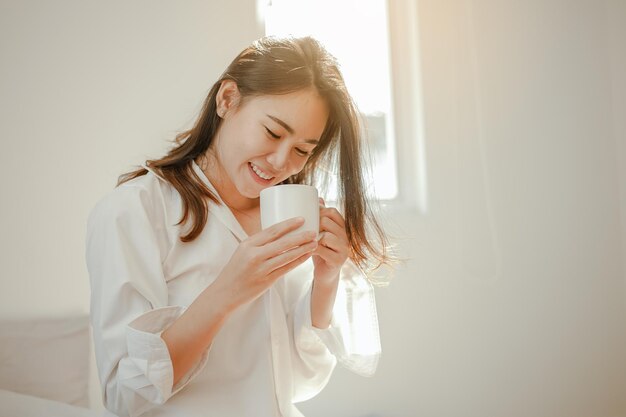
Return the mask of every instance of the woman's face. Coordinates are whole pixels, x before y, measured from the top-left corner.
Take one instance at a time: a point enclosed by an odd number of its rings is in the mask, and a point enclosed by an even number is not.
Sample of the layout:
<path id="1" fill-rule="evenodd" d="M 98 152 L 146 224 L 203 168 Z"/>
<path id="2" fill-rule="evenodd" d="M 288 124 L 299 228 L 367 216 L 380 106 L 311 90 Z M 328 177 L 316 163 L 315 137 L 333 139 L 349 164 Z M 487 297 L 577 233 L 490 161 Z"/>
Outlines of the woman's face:
<path id="1" fill-rule="evenodd" d="M 328 109 L 326 104 L 316 91 L 307 89 L 287 94 L 252 97 L 248 97 L 241 103 L 234 82 L 224 82 L 221 89 L 232 89 L 217 97 L 218 113 L 222 110 L 222 121 L 212 146 L 212 150 L 217 159 L 217 181 L 221 186 L 219 190 L 223 197 L 253 199 L 258 198 L 261 190 L 280 183 L 289 177 L 301 171 L 320 139 L 328 118 Z"/>

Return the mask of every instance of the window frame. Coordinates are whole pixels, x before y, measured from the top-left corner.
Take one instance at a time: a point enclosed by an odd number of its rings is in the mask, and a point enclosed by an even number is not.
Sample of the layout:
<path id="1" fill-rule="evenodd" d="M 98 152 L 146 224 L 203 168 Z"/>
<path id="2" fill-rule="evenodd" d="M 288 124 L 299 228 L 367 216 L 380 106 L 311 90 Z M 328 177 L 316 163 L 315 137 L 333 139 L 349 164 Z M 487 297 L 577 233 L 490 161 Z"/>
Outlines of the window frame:
<path id="1" fill-rule="evenodd" d="M 399 0 L 384 0 L 387 8 L 389 49 L 391 101 L 389 116 L 390 129 L 393 133 L 393 142 L 390 147 L 395 161 L 397 188 L 396 197 L 389 199 L 375 198 L 380 206 L 393 212 L 407 212 L 423 214 L 428 213 L 428 199 L 426 155 L 424 135 L 421 71 L 417 5 L 413 1 Z M 271 5 L 271 0 L 258 0 L 257 8 L 261 25 L 265 28 L 265 8 Z M 370 155 L 373 164 L 374 155 Z"/>

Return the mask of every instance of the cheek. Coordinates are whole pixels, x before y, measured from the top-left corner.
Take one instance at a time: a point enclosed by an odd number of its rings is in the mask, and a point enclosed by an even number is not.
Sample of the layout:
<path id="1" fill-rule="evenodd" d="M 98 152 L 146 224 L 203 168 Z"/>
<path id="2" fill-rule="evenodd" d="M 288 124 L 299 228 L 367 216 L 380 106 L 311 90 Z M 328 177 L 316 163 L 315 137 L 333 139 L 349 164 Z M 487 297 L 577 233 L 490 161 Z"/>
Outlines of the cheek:
<path id="1" fill-rule="evenodd" d="M 298 156 L 294 157 L 296 158 L 292 166 L 293 167 L 291 175 L 292 175 L 296 174 L 302 171 L 306 165 L 307 159 L 302 158 Z"/>
<path id="2" fill-rule="evenodd" d="M 259 146 L 259 138 L 258 129 L 255 129 L 256 126 L 247 121 L 244 117 L 238 117 L 238 113 L 228 122 L 228 128 L 225 133 L 225 138 L 229 143 L 231 152 L 238 155 L 242 155 L 246 150 L 250 150 Z"/>

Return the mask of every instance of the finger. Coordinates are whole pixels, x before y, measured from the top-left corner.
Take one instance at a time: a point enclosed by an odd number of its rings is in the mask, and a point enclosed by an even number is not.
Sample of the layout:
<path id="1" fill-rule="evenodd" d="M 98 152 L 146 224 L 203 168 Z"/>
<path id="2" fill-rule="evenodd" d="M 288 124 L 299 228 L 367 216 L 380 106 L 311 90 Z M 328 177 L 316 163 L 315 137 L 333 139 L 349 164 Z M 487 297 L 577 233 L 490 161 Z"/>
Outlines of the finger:
<path id="1" fill-rule="evenodd" d="M 347 243 L 343 241 L 336 236 L 329 233 L 324 236 L 324 238 L 319 241 L 319 246 L 325 247 L 335 252 L 340 253 L 347 253 Z"/>
<path id="2" fill-rule="evenodd" d="M 324 260 L 327 263 L 331 265 L 338 264 L 344 260 L 342 256 L 336 252 L 326 247 L 320 245 L 313 253 L 314 256 L 317 256 Z"/>
<path id="3" fill-rule="evenodd" d="M 326 217 L 330 218 L 336 223 L 345 228 L 345 220 L 339 211 L 335 208 L 331 207 L 332 208 L 321 208 L 320 211 L 320 217 Z"/>
<path id="4" fill-rule="evenodd" d="M 303 263 L 307 260 L 312 256 L 312 252 L 309 252 L 288 263 L 279 268 L 275 269 L 275 270 L 267 276 L 269 280 L 275 280 L 279 278 L 297 267 Z"/>
<path id="5" fill-rule="evenodd" d="M 347 243 L 347 234 L 344 228 L 339 225 L 332 220 L 326 217 L 325 217 L 320 220 L 320 231 L 327 232 L 333 234 L 346 240 Z"/>
<path id="6" fill-rule="evenodd" d="M 263 254 L 262 256 L 266 259 L 270 259 L 290 249 L 300 246 L 313 241 L 316 237 L 316 233 L 312 231 L 306 231 L 298 233 L 292 235 L 282 236 L 276 240 L 265 245 L 261 249 Z"/>
<path id="7" fill-rule="evenodd" d="M 297 217 L 285 220 L 257 233 L 250 237 L 250 241 L 256 246 L 262 246 L 270 242 L 274 241 L 283 236 L 291 231 L 296 229 L 304 224 L 304 217 Z"/>
<path id="8" fill-rule="evenodd" d="M 265 266 L 270 273 L 279 268 L 289 263 L 303 255 L 312 252 L 317 248 L 318 244 L 316 241 L 313 241 L 300 246 L 299 246 L 283 252 L 273 258 L 269 259 L 265 262 Z"/>

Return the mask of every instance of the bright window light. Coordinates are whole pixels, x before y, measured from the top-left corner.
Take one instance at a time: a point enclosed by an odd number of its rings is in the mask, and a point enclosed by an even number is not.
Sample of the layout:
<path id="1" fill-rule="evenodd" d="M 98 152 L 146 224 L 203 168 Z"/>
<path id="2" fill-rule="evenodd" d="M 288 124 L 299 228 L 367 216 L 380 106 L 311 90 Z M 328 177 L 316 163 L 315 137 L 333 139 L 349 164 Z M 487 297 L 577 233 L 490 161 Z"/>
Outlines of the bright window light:
<path id="1" fill-rule="evenodd" d="M 398 191 L 392 111 L 389 40 L 386 0 L 267 0 L 264 12 L 266 35 L 287 36 L 312 36 L 321 42 L 331 54 L 337 58 L 348 89 L 356 102 L 363 119 L 373 164 L 371 175 L 367 180 L 369 185 L 369 196 L 384 200 L 390 200 L 397 197 Z M 328 198 L 334 199 L 334 194 Z M 335 189 L 331 183 L 331 190 Z"/>

